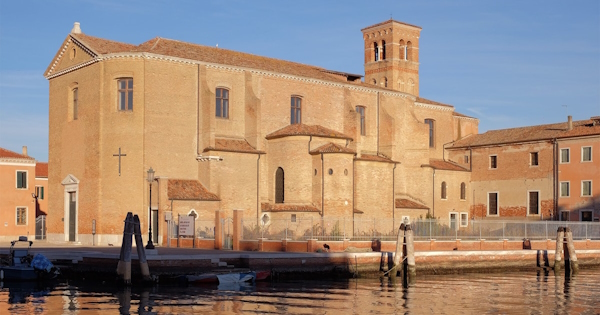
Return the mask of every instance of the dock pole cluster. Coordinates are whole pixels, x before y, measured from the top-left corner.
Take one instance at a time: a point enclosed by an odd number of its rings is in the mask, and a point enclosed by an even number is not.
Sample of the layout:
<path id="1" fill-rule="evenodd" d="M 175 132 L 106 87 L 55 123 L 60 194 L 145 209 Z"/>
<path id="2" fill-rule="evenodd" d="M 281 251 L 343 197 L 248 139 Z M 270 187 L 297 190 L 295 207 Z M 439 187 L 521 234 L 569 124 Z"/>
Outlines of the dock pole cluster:
<path id="1" fill-rule="evenodd" d="M 568 274 L 574 274 L 578 272 L 579 268 L 578 262 L 574 245 L 573 241 L 572 230 L 568 227 L 559 227 L 557 233 L 555 256 L 554 269 L 555 273 L 559 272 L 561 267 L 561 260 L 564 253 L 564 258 L 565 272 Z"/>
<path id="2" fill-rule="evenodd" d="M 393 261 L 394 265 L 392 269 L 388 270 L 391 277 L 402 276 L 404 285 L 407 285 L 414 282 L 416 278 L 416 269 L 414 253 L 414 235 L 410 224 L 406 224 L 402 223 L 399 228 L 398 233 L 396 246 L 396 250 Z"/>
<path id="3" fill-rule="evenodd" d="M 132 235 L 135 235 L 136 246 L 142 277 L 144 282 L 150 282 L 152 279 L 149 270 L 141 234 L 140 221 L 138 215 L 134 215 L 130 212 L 128 212 L 125 220 L 122 245 L 120 252 L 120 258 L 117 267 L 117 273 L 122 283 L 128 286 L 131 285 L 131 263 L 132 241 Z"/>

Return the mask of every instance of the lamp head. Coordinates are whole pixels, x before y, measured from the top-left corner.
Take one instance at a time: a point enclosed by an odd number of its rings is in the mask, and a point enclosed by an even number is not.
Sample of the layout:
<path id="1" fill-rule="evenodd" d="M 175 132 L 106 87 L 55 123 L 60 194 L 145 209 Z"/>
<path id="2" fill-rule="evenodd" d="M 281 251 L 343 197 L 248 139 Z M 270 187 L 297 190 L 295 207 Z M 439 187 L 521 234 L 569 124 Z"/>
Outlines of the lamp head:
<path id="1" fill-rule="evenodd" d="M 150 184 L 151 183 L 154 181 L 154 176 L 155 172 L 152 168 L 151 166 L 147 172 L 147 180 Z"/>

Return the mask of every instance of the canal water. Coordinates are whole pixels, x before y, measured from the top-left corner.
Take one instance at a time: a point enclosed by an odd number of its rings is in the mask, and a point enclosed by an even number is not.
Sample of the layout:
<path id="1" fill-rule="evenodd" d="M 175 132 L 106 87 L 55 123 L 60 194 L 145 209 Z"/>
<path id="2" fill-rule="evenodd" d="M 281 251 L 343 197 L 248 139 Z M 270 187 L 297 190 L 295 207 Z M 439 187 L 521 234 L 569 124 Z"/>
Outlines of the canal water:
<path id="1" fill-rule="evenodd" d="M 243 287 L 195 286 L 169 286 L 161 285 L 146 289 L 135 287 L 127 289 L 101 283 L 87 283 L 83 281 L 59 283 L 52 287 L 37 287 L 33 285 L 2 284 L 0 291 L 0 314 L 406 314 L 600 314 L 600 268 L 582 270 L 575 276 L 565 277 L 564 270 L 555 277 L 553 270 L 506 273 L 445 275 L 419 275 L 415 283 L 405 288 L 399 278 L 394 283 L 387 278 L 377 279 L 352 279 L 340 281 L 297 280 L 282 282 L 263 282 Z"/>

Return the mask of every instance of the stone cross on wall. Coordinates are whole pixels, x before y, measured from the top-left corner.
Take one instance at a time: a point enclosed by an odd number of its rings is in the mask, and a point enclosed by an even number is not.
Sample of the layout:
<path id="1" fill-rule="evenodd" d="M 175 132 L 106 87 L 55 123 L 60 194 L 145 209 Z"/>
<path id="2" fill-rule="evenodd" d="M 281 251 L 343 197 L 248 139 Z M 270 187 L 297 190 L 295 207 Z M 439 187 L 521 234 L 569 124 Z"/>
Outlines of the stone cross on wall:
<path id="1" fill-rule="evenodd" d="M 119 161 L 119 169 L 118 167 L 119 173 L 119 177 L 121 174 L 121 158 L 122 156 L 126 156 L 126 154 L 122 154 L 121 152 L 121 148 L 119 146 L 119 153 L 117 154 L 113 154 L 114 157 L 117 157 L 118 155 Z"/>

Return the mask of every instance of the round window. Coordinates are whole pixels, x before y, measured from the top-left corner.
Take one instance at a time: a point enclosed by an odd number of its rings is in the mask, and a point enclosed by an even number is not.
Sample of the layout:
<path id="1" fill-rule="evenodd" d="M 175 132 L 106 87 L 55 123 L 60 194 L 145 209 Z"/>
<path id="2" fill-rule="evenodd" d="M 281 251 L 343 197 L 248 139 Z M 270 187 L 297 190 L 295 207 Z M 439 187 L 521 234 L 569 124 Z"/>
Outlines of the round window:
<path id="1" fill-rule="evenodd" d="M 331 169 L 328 170 L 329 175 L 332 175 L 333 174 L 333 170 Z"/>

